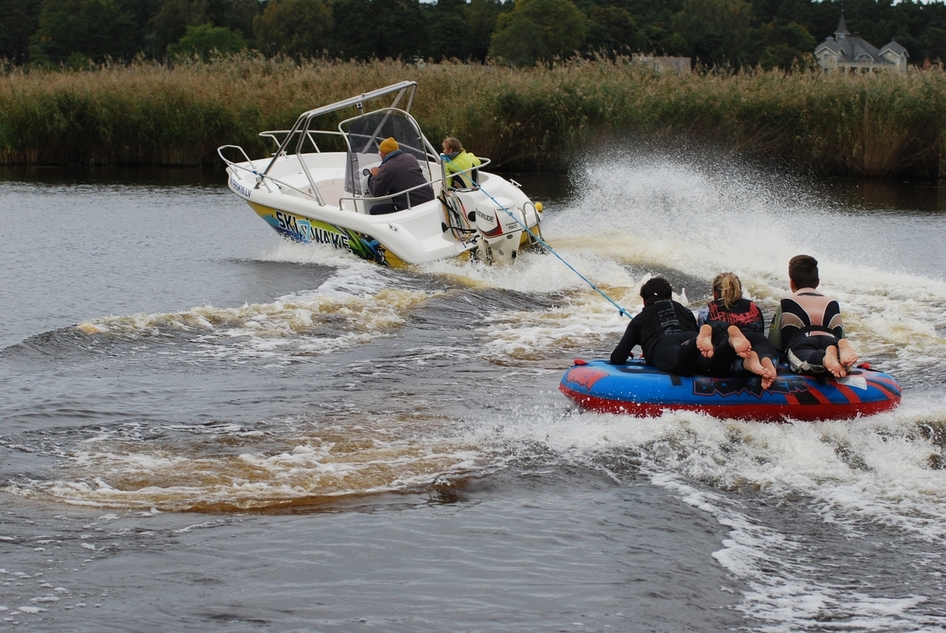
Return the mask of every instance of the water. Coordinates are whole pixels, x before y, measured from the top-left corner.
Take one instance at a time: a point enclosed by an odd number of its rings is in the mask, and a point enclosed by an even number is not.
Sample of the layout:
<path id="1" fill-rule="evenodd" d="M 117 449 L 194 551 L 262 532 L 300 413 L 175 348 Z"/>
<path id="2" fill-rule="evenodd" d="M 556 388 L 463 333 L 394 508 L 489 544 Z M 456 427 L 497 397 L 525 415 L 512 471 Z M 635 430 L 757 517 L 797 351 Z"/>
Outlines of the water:
<path id="1" fill-rule="evenodd" d="M 787 290 L 787 260 L 802 251 L 820 259 L 824 290 L 840 299 L 851 338 L 864 358 L 901 379 L 904 405 L 894 412 L 849 422 L 766 425 L 681 413 L 646 419 L 576 412 L 556 387 L 572 357 L 607 357 L 627 321 L 555 257 L 529 254 L 508 270 L 441 262 L 410 271 L 387 270 L 340 253 L 285 243 L 224 187 L 222 174 L 3 172 L 0 182 L 0 630 L 69 631 L 912 631 L 946 631 L 946 457 L 946 255 L 946 195 L 936 186 L 847 182 L 817 184 L 726 164 L 659 156 L 613 155 L 576 164 L 569 179 L 516 177 L 548 208 L 542 231 L 557 252 L 621 305 L 636 312 L 638 287 L 651 274 L 664 274 L 694 307 L 706 300 L 713 275 L 731 269 L 769 315 Z"/>

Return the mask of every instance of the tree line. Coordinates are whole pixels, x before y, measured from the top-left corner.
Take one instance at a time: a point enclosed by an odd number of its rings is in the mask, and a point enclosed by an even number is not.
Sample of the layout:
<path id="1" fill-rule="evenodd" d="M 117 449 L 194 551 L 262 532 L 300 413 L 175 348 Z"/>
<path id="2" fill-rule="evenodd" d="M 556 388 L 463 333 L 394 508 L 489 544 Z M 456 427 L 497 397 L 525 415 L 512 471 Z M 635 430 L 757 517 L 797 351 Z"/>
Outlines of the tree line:
<path id="1" fill-rule="evenodd" d="M 181 0 L 0 0 L 0 59 L 13 66 L 83 69 L 107 62 L 118 63 L 141 59 L 171 62 L 178 58 L 254 51 L 267 57 L 368 61 L 376 59 L 484 62 L 529 66 L 577 56 L 612 58 L 636 54 L 688 57 L 696 64 L 720 70 L 809 68 L 813 65 L 815 44 L 834 34 L 842 13 L 842 0 L 436 0 Z M 911 64 L 922 66 L 946 61 L 946 3 L 881 0 L 845 0 L 843 10 L 848 31 L 879 47 L 894 39 L 908 50 Z"/>

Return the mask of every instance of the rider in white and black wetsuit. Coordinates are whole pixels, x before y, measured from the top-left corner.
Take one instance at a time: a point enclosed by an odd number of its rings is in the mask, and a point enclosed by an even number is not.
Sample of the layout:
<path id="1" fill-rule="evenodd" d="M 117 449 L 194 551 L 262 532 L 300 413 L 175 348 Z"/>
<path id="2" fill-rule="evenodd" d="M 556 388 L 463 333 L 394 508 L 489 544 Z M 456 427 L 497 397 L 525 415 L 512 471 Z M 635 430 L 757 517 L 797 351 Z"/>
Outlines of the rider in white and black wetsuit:
<path id="1" fill-rule="evenodd" d="M 797 373 L 819 374 L 825 372 L 824 362 L 825 352 L 829 347 L 837 346 L 840 339 L 844 338 L 840 309 L 838 302 L 818 292 L 813 288 L 800 288 L 790 297 L 782 299 L 772 324 L 769 339 L 777 346 L 781 342 L 790 367 Z"/>
<path id="2" fill-rule="evenodd" d="M 857 355 L 852 345 L 845 340 L 839 303 L 816 290 L 820 282 L 817 260 L 807 255 L 799 255 L 792 258 L 789 263 L 790 286 L 794 294 L 782 300 L 770 328 L 769 339 L 777 349 L 784 350 L 787 361 L 794 372 L 817 375 L 829 372 L 836 377 L 843 377 L 857 361 Z"/>

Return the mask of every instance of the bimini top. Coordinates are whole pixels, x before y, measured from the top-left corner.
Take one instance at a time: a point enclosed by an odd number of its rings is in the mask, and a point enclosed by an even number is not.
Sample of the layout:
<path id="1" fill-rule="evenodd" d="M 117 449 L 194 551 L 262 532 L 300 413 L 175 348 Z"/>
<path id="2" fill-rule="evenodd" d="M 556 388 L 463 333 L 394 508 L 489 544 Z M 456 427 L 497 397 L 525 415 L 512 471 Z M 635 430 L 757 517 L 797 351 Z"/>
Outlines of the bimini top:
<path id="1" fill-rule="evenodd" d="M 813 421 L 852 418 L 879 413 L 897 407 L 901 397 L 901 387 L 895 379 L 866 365 L 855 368 L 847 377 L 840 379 L 820 379 L 791 373 L 780 366 L 778 377 L 769 389 L 763 391 L 759 377 L 736 378 L 684 377 L 667 374 L 640 360 L 633 360 L 623 365 L 613 365 L 604 360 L 585 361 L 576 359 L 575 365 L 564 374 L 559 389 L 583 408 L 605 412 L 622 413 L 639 416 L 657 416 L 667 410 L 692 410 L 723 418 L 766 421 Z"/>

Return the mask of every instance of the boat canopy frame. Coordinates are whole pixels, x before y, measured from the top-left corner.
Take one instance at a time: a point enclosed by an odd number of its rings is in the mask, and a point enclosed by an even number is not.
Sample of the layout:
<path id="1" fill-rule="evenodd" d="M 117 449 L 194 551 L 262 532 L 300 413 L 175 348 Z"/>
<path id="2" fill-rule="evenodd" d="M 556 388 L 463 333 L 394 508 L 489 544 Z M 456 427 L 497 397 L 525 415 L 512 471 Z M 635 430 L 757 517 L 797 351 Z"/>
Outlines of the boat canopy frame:
<path id="1" fill-rule="evenodd" d="M 366 174 L 366 165 L 375 165 L 379 163 L 380 143 L 387 138 L 394 138 L 403 153 L 414 157 L 425 174 L 427 183 L 432 184 L 436 180 L 430 172 L 430 162 L 440 163 L 439 155 L 422 132 L 419 125 L 413 117 L 405 111 L 397 108 L 384 108 L 364 113 L 340 122 L 338 127 L 346 141 L 347 149 L 347 158 L 344 188 L 346 192 L 361 196 L 367 196 L 370 192 L 362 190 L 363 182 L 362 176 Z"/>
<path id="2" fill-rule="evenodd" d="M 261 132 L 259 136 L 267 136 L 278 142 L 278 147 L 268 164 L 258 176 L 257 188 L 271 177 L 269 173 L 280 159 L 288 157 L 292 155 L 296 156 L 313 194 L 321 205 L 325 204 L 307 164 L 303 159 L 308 139 L 317 154 L 321 152 L 314 134 L 340 135 L 344 138 L 349 156 L 346 172 L 356 163 L 352 158 L 353 147 L 341 125 L 379 111 L 399 111 L 412 122 L 427 151 L 431 151 L 435 157 L 436 152 L 420 131 L 419 126 L 410 114 L 418 86 L 416 81 L 404 81 L 304 112 L 298 118 L 290 130 Z M 350 108 L 356 108 L 360 114 L 340 122 L 338 132 L 322 129 L 313 129 L 313 122 L 323 116 Z M 393 99 L 387 108 L 376 108 L 365 112 L 365 103 L 392 95 Z M 352 184 L 351 191 L 358 191 L 354 184 L 357 180 L 356 173 L 352 173 L 350 179 L 346 173 L 346 190 Z M 280 143 L 277 134 L 286 134 Z"/>
<path id="3" fill-rule="evenodd" d="M 374 200 L 365 189 L 361 174 L 362 166 L 378 162 L 378 146 L 383 138 L 394 137 L 404 152 L 415 156 L 425 172 L 427 183 L 447 182 L 446 166 L 439 153 L 426 137 L 410 112 L 413 105 L 418 85 L 416 81 L 403 81 L 301 113 L 289 130 L 273 130 L 260 132 L 258 136 L 272 139 L 277 148 L 263 169 L 259 172 L 240 146 L 224 145 L 217 152 L 229 166 L 256 174 L 256 188 L 264 187 L 271 192 L 270 181 L 279 188 L 288 187 L 304 197 L 314 198 L 320 205 L 325 206 L 325 202 L 307 163 L 303 157 L 308 153 L 322 154 L 317 135 L 341 137 L 346 148 L 347 156 L 343 189 L 352 195 L 350 199 L 367 201 Z M 307 191 L 270 175 L 278 161 L 295 156 L 308 184 Z M 357 108 L 358 114 L 340 121 L 336 130 L 322 128 L 313 123 L 321 117 L 350 108 Z M 227 148 L 239 151 L 245 160 L 245 166 L 226 158 L 223 153 Z M 386 97 L 391 98 L 388 106 L 367 109 L 365 104 Z M 436 178 L 431 172 L 430 163 L 440 164 L 440 175 Z M 489 159 L 482 159 L 479 170 L 489 163 Z"/>

